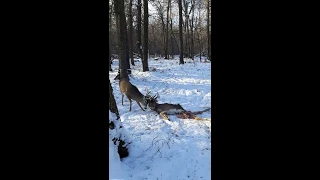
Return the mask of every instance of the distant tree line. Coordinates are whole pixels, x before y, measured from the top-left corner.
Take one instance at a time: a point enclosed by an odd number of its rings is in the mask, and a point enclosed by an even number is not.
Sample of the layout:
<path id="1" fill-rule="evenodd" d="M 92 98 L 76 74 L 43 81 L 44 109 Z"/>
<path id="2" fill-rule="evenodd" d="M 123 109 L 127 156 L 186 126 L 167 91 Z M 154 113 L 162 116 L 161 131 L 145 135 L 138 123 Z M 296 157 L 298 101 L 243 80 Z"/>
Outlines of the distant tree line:
<path id="1" fill-rule="evenodd" d="M 133 54 L 139 54 L 143 61 L 144 72 L 148 70 L 147 59 L 149 54 L 161 56 L 168 59 L 175 55 L 179 55 L 183 54 L 183 57 L 193 58 L 197 54 L 205 54 L 211 61 L 211 21 L 211 0 L 125 0 L 109 0 L 109 58 L 111 58 L 111 54 L 121 54 L 119 48 L 123 47 L 126 52 L 125 58 L 129 64 L 125 66 L 134 65 Z M 119 37 L 119 33 L 126 33 L 126 45 L 120 45 Z M 120 25 L 120 17 L 124 17 L 122 25 Z M 120 26 L 124 29 L 120 31 Z"/>

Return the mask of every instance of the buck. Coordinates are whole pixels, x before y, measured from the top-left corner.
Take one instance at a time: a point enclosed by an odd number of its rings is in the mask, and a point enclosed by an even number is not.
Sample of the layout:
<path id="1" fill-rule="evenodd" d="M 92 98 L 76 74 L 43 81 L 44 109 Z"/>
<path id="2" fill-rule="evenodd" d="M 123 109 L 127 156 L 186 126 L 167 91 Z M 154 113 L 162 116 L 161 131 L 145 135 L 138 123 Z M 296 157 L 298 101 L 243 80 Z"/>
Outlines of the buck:
<path id="1" fill-rule="evenodd" d="M 212 108 L 208 108 L 202 111 L 193 112 L 185 110 L 180 104 L 172 104 L 166 103 L 160 104 L 156 102 L 158 102 L 157 99 L 158 98 L 160 97 L 158 93 L 156 95 L 152 96 L 150 96 L 150 92 L 148 92 L 145 97 L 146 101 L 147 99 L 147 104 L 150 109 L 156 112 L 160 115 L 165 119 L 170 121 L 170 120 L 167 115 L 172 114 L 178 114 L 178 117 L 184 119 L 206 120 L 208 120 L 209 119 L 201 118 L 200 118 L 194 115 L 199 114 L 200 114 L 211 109 Z"/>
<path id="2" fill-rule="evenodd" d="M 131 111 L 132 105 L 132 100 L 136 101 L 139 106 L 144 112 L 147 106 L 147 100 L 146 100 L 144 95 L 138 90 L 138 88 L 129 82 L 129 78 L 127 77 L 123 77 L 123 78 L 119 76 L 118 79 L 119 79 L 119 83 L 120 91 L 122 95 L 122 106 L 123 104 L 123 99 L 125 94 L 129 100 L 130 103 L 130 107 L 129 111 Z M 143 109 L 140 104 L 140 102 L 144 107 Z"/>

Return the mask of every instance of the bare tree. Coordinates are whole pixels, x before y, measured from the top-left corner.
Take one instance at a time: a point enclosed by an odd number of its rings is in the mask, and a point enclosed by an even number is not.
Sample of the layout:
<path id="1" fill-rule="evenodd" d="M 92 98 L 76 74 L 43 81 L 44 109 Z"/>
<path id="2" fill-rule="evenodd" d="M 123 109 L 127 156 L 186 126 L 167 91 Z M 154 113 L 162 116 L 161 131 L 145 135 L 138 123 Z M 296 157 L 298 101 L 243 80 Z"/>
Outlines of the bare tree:
<path id="1" fill-rule="evenodd" d="M 178 0 L 179 8 L 179 26 L 180 42 L 180 60 L 179 64 L 184 64 L 184 63 L 183 54 L 184 56 L 183 49 L 183 40 L 182 25 L 182 20 L 183 22 L 182 15 L 182 0 Z"/>
<path id="2" fill-rule="evenodd" d="M 210 0 L 207 0 L 207 35 L 208 43 L 207 41 L 208 45 L 208 53 L 207 55 L 209 60 L 211 60 L 211 54 L 210 39 L 211 39 L 210 32 Z"/>
<path id="3" fill-rule="evenodd" d="M 128 77 L 128 72 L 127 72 L 130 66 L 129 62 L 128 51 L 127 30 L 125 13 L 124 8 L 124 0 L 115 0 L 114 3 L 114 7 L 116 18 L 118 40 L 119 60 L 120 77 Z"/>
<path id="4" fill-rule="evenodd" d="M 169 26 L 168 28 L 169 24 L 169 12 L 170 8 L 171 0 L 168 0 L 167 5 L 167 13 L 166 28 L 166 32 L 165 39 L 166 37 L 165 42 L 165 59 L 169 59 L 168 51 L 169 45 Z"/>
<path id="5" fill-rule="evenodd" d="M 129 0 L 128 13 L 129 19 L 128 17 L 129 31 L 129 37 L 128 35 L 129 45 L 130 50 L 129 53 L 130 53 L 131 65 L 135 66 L 134 65 L 133 52 L 134 47 L 133 46 L 133 23 L 132 8 L 133 0 Z"/>
<path id="6" fill-rule="evenodd" d="M 194 0 L 183 0 L 183 13 L 185 18 L 183 22 L 184 22 L 183 24 L 185 32 L 185 48 L 184 52 L 187 57 L 189 58 L 193 56 L 192 54 L 193 42 L 193 20 L 191 14 L 194 10 Z M 190 18 L 191 15 L 191 20 Z"/>
<path id="7" fill-rule="evenodd" d="M 188 9 L 189 5 L 189 1 L 187 0 L 183 0 L 183 4 L 184 6 L 183 11 L 185 18 L 183 25 L 184 25 L 185 35 L 184 33 L 185 37 L 184 42 L 185 42 L 184 46 L 185 48 L 184 52 L 185 52 L 187 57 L 189 57 L 190 53 L 188 52 L 190 52 L 189 43 L 189 25 L 188 27 L 189 19 L 189 13 Z"/>
<path id="8" fill-rule="evenodd" d="M 149 71 L 148 62 L 148 20 L 149 16 L 148 11 L 148 0 L 143 0 L 144 6 L 144 37 L 143 35 L 144 39 L 143 54 L 143 59 L 142 63 L 143 67 L 143 72 L 148 71 Z"/>
<path id="9" fill-rule="evenodd" d="M 188 58 L 193 56 L 192 50 L 193 48 L 193 20 L 195 4 L 195 0 L 183 0 L 183 13 L 185 18 L 184 21 L 185 38 L 185 52 Z"/>
<path id="10" fill-rule="evenodd" d="M 165 55 L 165 59 L 168 59 L 168 52 L 167 37 L 166 39 L 167 34 L 165 21 L 164 12 L 165 14 L 165 9 L 164 5 L 163 0 L 155 0 L 151 1 L 153 6 L 156 8 L 157 14 L 161 23 L 161 27 L 162 27 L 161 31 L 162 35 L 161 34 L 163 45 L 163 51 Z"/>
<path id="11" fill-rule="evenodd" d="M 109 7 L 109 37 L 111 36 L 112 22 L 112 3 L 110 6 L 110 0 L 108 1 Z M 109 39 L 109 46 L 108 50 L 109 58 L 109 71 L 113 71 L 112 68 L 111 64 L 112 58 L 111 60 L 112 56 L 111 58 L 110 48 L 111 44 Z"/>
<path id="12" fill-rule="evenodd" d="M 120 117 L 118 109 L 116 103 L 114 96 L 112 87 L 110 81 L 110 79 L 108 79 L 109 81 L 109 107 L 110 111 L 116 114 L 117 118 L 119 118 Z"/>
<path id="13" fill-rule="evenodd" d="M 190 51 L 193 62 L 194 60 L 194 14 L 195 4 L 195 0 L 190 1 L 192 2 L 191 10 L 192 12 L 190 27 L 191 33 L 190 31 L 191 35 L 191 53 Z"/>
<path id="14" fill-rule="evenodd" d="M 141 31 L 141 7 L 142 5 L 141 0 L 138 0 L 137 9 L 138 13 L 137 18 L 137 44 L 140 55 L 140 56 L 143 62 L 142 46 L 141 35 L 142 34 Z"/>
<path id="15" fill-rule="evenodd" d="M 122 128 L 123 128 L 123 126 L 121 122 L 119 120 L 120 116 L 119 113 L 115 100 L 113 93 L 112 87 L 109 78 L 109 110 L 116 115 L 117 118 L 115 119 L 109 119 L 109 129 L 111 130 L 116 129 L 116 132 L 124 132 L 119 130 Z M 120 158 L 123 158 L 128 156 L 129 155 L 128 146 L 129 142 L 126 142 L 126 140 L 122 138 L 124 136 L 121 134 L 117 134 L 116 136 L 110 137 L 114 143 L 115 146 L 117 146 L 118 153 Z"/>
<path id="16" fill-rule="evenodd" d="M 201 63 L 202 47 L 202 22 L 201 13 L 202 5 L 201 1 L 198 5 L 198 17 L 196 19 L 196 26 L 195 30 L 198 36 L 199 50 L 200 61 Z"/>
<path id="17" fill-rule="evenodd" d="M 125 12 L 127 16 L 126 23 L 127 33 L 126 37 L 127 43 L 126 59 L 128 60 L 128 65 L 127 70 L 132 65 L 136 64 L 133 57 L 134 57 L 136 51 L 140 56 L 143 62 L 147 62 L 150 53 L 151 54 L 165 55 L 163 56 L 166 60 L 175 55 L 181 54 L 181 65 L 184 57 L 188 57 L 194 59 L 195 54 L 201 54 L 206 53 L 209 60 L 211 57 L 211 30 L 210 13 L 211 5 L 210 0 L 182 0 L 179 4 L 179 0 L 149 0 L 148 2 L 155 8 L 156 12 L 151 12 L 143 13 L 147 9 L 141 10 L 144 1 L 140 0 L 124 0 Z M 119 17 L 113 11 L 109 11 L 109 60 L 111 60 L 115 57 L 114 54 L 120 55 L 120 48 L 118 40 L 119 34 L 122 36 L 118 28 Z M 143 29 L 144 21 L 149 26 L 147 34 Z M 114 0 L 110 0 L 110 7 L 114 7 L 114 3 L 119 3 Z M 148 13 L 148 21 L 144 20 L 146 13 Z M 148 37 L 148 41 L 145 44 L 145 33 Z M 180 10 L 182 6 L 182 18 L 180 18 Z M 109 70 L 111 70 L 111 66 L 109 63 Z M 149 54 L 146 57 L 144 53 Z M 180 23 L 182 23 L 182 27 L 180 27 Z M 149 47 L 142 47 L 146 45 Z M 146 61 L 143 59 L 147 57 Z M 180 36 L 182 33 L 182 39 Z"/>
<path id="18" fill-rule="evenodd" d="M 173 43 L 174 45 L 173 40 L 174 37 L 173 32 L 173 25 L 172 18 L 173 20 L 172 15 L 173 17 L 172 12 L 172 7 L 171 0 L 169 4 L 170 6 L 170 24 L 171 36 L 170 34 L 171 40 L 171 52 L 172 58 L 173 60 L 174 52 L 174 46 Z"/>

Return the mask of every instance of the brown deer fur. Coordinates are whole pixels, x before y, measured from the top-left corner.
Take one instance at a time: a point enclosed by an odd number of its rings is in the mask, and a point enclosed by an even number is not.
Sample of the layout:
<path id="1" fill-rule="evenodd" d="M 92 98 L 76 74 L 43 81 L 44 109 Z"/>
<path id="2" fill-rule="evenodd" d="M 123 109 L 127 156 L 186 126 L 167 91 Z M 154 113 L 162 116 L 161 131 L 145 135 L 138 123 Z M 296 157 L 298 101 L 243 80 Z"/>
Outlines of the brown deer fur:
<path id="1" fill-rule="evenodd" d="M 200 114 L 211 109 L 211 108 L 206 109 L 202 111 L 193 112 L 189 111 L 187 111 L 179 104 L 168 104 L 170 103 L 158 104 L 157 101 L 158 96 L 151 97 L 150 95 L 146 95 L 147 97 L 149 108 L 154 111 L 155 111 L 165 119 L 168 120 L 170 120 L 167 115 L 168 114 L 179 114 L 176 116 L 182 119 L 187 119 L 204 120 L 208 120 L 206 119 L 197 117 L 195 114 Z"/>
<path id="2" fill-rule="evenodd" d="M 119 84 L 120 90 L 122 94 L 122 106 L 123 104 L 123 98 L 125 94 L 129 100 L 130 104 L 130 108 L 129 111 L 131 111 L 132 103 L 132 99 L 137 102 L 137 103 L 141 109 L 141 110 L 145 111 L 145 109 L 141 107 L 140 102 L 145 108 L 147 105 L 147 101 L 145 100 L 145 96 L 141 94 L 137 87 L 133 85 L 130 83 L 128 78 L 120 78 Z"/>

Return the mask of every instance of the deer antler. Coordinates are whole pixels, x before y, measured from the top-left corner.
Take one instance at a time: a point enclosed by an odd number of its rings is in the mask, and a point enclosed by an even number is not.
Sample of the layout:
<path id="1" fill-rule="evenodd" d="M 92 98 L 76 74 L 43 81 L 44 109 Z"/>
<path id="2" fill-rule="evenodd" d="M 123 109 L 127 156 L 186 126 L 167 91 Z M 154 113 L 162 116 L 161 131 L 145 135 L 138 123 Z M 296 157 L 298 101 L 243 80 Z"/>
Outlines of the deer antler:
<path id="1" fill-rule="evenodd" d="M 157 100 L 157 98 L 160 98 L 160 95 L 158 93 L 153 96 L 149 95 L 151 94 L 151 91 L 146 88 L 145 90 L 147 91 L 146 95 L 145 96 L 144 95 L 145 99 L 150 100 L 152 99 Z"/>
<path id="2" fill-rule="evenodd" d="M 160 96 L 157 91 L 157 94 L 152 97 L 154 99 L 160 98 Z"/>
<path id="3" fill-rule="evenodd" d="M 146 92 L 146 96 L 150 94 L 151 92 L 152 91 L 148 90 L 147 86 L 145 89 L 147 93 Z"/>
<path id="4" fill-rule="evenodd" d="M 146 96 L 145 94 L 145 99 L 146 99 L 150 100 L 151 98 L 150 93 L 152 92 L 146 88 L 145 90 L 147 91 Z"/>

